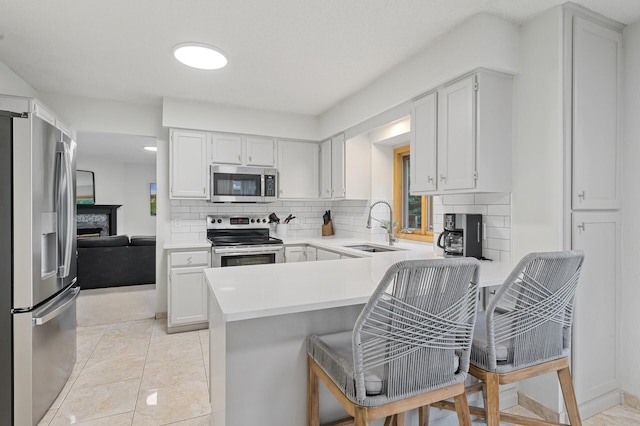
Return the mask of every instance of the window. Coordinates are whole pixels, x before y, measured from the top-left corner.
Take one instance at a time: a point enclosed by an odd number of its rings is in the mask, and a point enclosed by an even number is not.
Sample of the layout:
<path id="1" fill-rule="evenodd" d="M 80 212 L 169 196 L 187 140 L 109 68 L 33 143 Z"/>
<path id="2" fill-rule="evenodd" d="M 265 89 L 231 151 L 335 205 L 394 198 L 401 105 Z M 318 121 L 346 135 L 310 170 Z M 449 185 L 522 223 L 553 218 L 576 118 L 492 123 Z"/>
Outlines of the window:
<path id="1" fill-rule="evenodd" d="M 397 221 L 398 237 L 407 239 L 433 242 L 432 222 L 432 218 L 430 210 L 431 201 L 431 197 L 410 195 L 410 148 L 408 145 L 394 149 L 394 221 Z"/>

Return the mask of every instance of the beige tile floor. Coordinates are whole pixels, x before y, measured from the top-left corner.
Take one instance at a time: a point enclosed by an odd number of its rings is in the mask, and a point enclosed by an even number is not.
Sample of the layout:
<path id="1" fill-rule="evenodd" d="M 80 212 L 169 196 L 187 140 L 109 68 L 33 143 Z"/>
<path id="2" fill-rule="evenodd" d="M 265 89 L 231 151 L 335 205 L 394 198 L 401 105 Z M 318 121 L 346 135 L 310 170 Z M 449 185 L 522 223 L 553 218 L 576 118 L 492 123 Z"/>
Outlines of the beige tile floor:
<path id="1" fill-rule="evenodd" d="M 210 406 L 208 392 L 208 330 L 203 330 L 169 335 L 166 331 L 166 320 L 155 320 L 155 285 L 93 290 L 82 290 L 77 306 L 78 330 L 77 362 L 70 378 L 60 395 L 39 425 L 126 426 L 151 425 L 209 426 Z M 586 426 L 640 426 L 640 412 L 624 406 L 617 406 L 582 422 Z M 519 413 L 527 413 L 522 407 L 515 407 L 510 410 Z M 474 421 L 474 425 L 482 425 L 483 421 Z M 271 426 L 265 418 L 265 426 Z"/>

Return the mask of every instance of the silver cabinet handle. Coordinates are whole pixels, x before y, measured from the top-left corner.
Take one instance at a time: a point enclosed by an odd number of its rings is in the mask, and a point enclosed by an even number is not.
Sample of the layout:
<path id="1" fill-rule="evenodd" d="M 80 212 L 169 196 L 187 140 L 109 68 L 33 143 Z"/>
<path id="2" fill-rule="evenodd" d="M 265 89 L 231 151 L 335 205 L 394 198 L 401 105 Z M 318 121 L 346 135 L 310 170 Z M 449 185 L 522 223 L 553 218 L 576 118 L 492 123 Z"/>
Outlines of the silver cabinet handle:
<path id="1" fill-rule="evenodd" d="M 440 179 L 442 182 L 446 182 L 446 176 L 441 174 L 440 177 Z"/>
<path id="2" fill-rule="evenodd" d="M 585 225 L 583 221 L 582 223 L 581 223 L 576 227 L 583 232 L 585 231 Z"/>
<path id="3" fill-rule="evenodd" d="M 582 201 L 586 200 L 585 199 L 585 191 L 580 191 L 582 192 L 578 193 L 578 198 Z"/>
<path id="4" fill-rule="evenodd" d="M 428 176 L 427 179 L 428 182 L 433 182 L 434 178 L 432 176 Z"/>

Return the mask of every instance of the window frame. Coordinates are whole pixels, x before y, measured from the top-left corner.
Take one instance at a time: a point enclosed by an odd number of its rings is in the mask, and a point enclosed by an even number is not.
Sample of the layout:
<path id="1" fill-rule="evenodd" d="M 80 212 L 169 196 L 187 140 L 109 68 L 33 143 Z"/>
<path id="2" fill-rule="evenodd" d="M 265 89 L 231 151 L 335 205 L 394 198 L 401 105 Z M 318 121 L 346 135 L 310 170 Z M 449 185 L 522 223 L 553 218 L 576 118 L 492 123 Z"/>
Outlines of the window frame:
<path id="1" fill-rule="evenodd" d="M 412 234 L 398 232 L 401 226 L 404 211 L 403 208 L 403 165 L 404 157 L 410 154 L 410 145 L 405 145 L 394 149 L 393 197 L 394 216 L 393 220 L 399 224 L 398 228 L 395 233 L 396 237 L 409 240 L 428 242 L 433 242 L 433 231 L 428 231 L 428 211 L 427 196 L 422 196 L 421 205 L 421 210 L 422 218 L 420 231 L 416 228 Z"/>

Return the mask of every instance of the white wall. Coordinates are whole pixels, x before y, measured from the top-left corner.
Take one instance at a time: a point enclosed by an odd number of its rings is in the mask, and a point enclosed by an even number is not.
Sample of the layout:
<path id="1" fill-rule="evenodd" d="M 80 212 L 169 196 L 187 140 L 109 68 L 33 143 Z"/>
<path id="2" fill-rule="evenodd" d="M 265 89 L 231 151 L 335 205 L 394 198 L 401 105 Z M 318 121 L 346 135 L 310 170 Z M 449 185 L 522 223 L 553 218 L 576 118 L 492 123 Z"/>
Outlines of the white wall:
<path id="1" fill-rule="evenodd" d="M 522 72 L 514 78 L 514 114 L 512 156 L 513 154 L 512 201 L 513 254 L 516 261 L 530 251 L 563 250 L 563 181 L 564 157 L 562 96 L 563 92 L 562 7 L 555 7 L 521 27 Z"/>
<path id="2" fill-rule="evenodd" d="M 117 233 L 129 235 L 156 235 L 156 217 L 150 216 L 149 199 L 149 184 L 156 180 L 155 165 L 126 163 L 93 157 L 85 158 L 78 156 L 77 169 L 94 171 L 96 204 L 118 204 L 123 206 L 118 209 Z"/>
<path id="3" fill-rule="evenodd" d="M 7 67 L 4 63 L 0 62 L 0 94 L 16 96 L 31 97 L 36 97 L 38 92 L 32 87 L 24 80 Z"/>
<path id="4" fill-rule="evenodd" d="M 640 198 L 637 191 L 640 186 L 640 169 L 638 165 L 640 152 L 640 87 L 640 22 L 625 28 L 623 38 L 625 56 L 624 61 L 624 102 L 623 189 L 622 221 L 623 225 L 622 315 L 621 338 L 622 344 L 622 390 L 640 398 L 640 342 L 640 310 L 637 305 L 640 300 L 640 263 L 637 258 L 640 251 Z"/>
<path id="5" fill-rule="evenodd" d="M 555 7 L 523 25 L 520 33 L 522 60 L 522 72 L 514 77 L 514 94 L 512 162 L 512 260 L 517 261 L 527 253 L 533 251 L 563 250 L 564 149 L 563 128 L 563 13 L 561 7 Z M 521 383 L 520 389 L 530 397 L 556 411 L 561 409 L 560 395 L 556 378 L 550 374 Z"/>
<path id="6" fill-rule="evenodd" d="M 284 113 L 203 102 L 180 99 L 164 98 L 163 102 L 162 115 L 162 124 L 166 127 L 172 127 L 258 135 L 295 139 L 320 140 L 319 133 L 319 121 L 318 117 L 299 114 Z"/>
<path id="7" fill-rule="evenodd" d="M 156 235 L 156 216 L 151 216 L 150 211 L 150 183 L 156 183 L 156 169 L 155 165 L 143 164 L 125 163 L 124 178 L 125 182 L 124 191 L 124 204 L 126 219 L 122 233 L 129 235 Z"/>
<path id="8" fill-rule="evenodd" d="M 422 52 L 400 64 L 358 93 L 351 96 L 321 115 L 321 139 L 344 130 L 442 84 L 477 67 L 483 67 L 517 74 L 520 67 L 518 27 L 500 18 L 485 14 L 479 14 L 464 22 L 436 40 Z"/>

